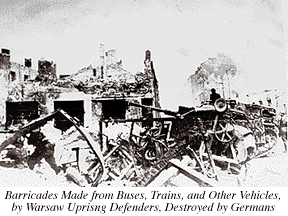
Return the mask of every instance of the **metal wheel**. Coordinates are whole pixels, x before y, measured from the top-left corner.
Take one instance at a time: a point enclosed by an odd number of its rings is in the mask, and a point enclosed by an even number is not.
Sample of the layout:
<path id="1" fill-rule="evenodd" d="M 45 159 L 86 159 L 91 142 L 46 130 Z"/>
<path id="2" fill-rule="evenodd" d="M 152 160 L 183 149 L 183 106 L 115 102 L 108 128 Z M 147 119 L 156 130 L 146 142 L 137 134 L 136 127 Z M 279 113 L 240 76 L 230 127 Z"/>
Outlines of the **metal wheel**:
<path id="1" fill-rule="evenodd" d="M 145 155 L 144 156 L 146 160 L 151 161 L 155 160 L 163 155 L 163 149 L 161 147 L 159 143 L 154 141 L 153 147 L 152 148 L 148 148 L 145 152 Z"/>
<path id="2" fill-rule="evenodd" d="M 215 135 L 216 139 L 220 141 L 221 142 L 226 143 L 231 142 L 235 135 L 234 134 L 235 129 L 234 127 L 231 123 L 227 122 L 222 122 L 218 121 L 216 125 L 215 131 Z"/>
<path id="3" fill-rule="evenodd" d="M 137 146 L 138 147 L 136 150 L 137 152 L 141 152 L 142 150 L 142 158 L 143 156 L 145 160 L 149 161 L 153 161 L 162 156 L 163 154 L 163 148 L 159 142 L 157 142 L 162 129 L 162 124 L 159 122 L 157 126 L 155 127 L 150 128 L 146 133 L 146 135 L 139 139 L 139 142 Z"/>

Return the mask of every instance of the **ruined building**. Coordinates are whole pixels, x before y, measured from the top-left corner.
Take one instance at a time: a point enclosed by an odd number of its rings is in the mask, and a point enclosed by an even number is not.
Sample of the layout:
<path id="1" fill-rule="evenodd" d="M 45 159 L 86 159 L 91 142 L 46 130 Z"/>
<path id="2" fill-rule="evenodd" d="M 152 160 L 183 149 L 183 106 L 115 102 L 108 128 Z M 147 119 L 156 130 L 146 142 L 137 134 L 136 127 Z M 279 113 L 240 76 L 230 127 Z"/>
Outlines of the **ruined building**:
<path id="1" fill-rule="evenodd" d="M 105 53 L 104 45 L 100 45 L 100 53 L 101 65 L 94 67 L 91 65 L 69 75 L 57 77 L 55 63 L 40 59 L 38 62 L 38 71 L 31 69 L 31 59 L 25 60 L 25 66 L 20 70 L 13 70 L 13 64 L 10 60 L 10 51 L 7 55 L 4 50 L 1 56 L 1 83 L 5 83 L 2 87 L 6 94 L 1 99 L 1 125 L 6 127 L 6 129 L 10 129 L 19 123 L 28 122 L 43 115 L 49 114 L 60 107 L 86 127 L 97 127 L 100 119 L 120 119 L 139 118 L 144 117 L 147 111 L 137 107 L 127 107 L 125 101 L 132 101 L 140 104 L 149 105 L 160 107 L 158 85 L 151 57 L 151 53 L 148 49 L 145 53 L 144 66 L 144 71 L 133 74 L 123 67 L 122 60 L 116 61 L 116 50 L 110 50 Z M 58 128 L 66 130 L 69 126 L 65 119 L 57 119 L 54 125 Z"/>
<path id="2" fill-rule="evenodd" d="M 285 92 L 281 92 L 274 89 L 265 89 L 253 92 L 248 92 L 245 88 L 245 80 L 242 75 L 240 78 L 241 73 L 237 68 L 237 63 L 230 58 L 224 54 L 219 54 L 214 58 L 210 58 L 206 61 L 200 64 L 196 71 L 191 75 L 187 79 L 186 85 L 190 94 L 191 103 L 195 106 L 200 105 L 201 103 L 210 99 L 211 89 L 215 88 L 217 92 L 225 99 L 233 99 L 237 101 L 237 102 L 255 104 L 261 105 L 268 106 L 275 108 L 279 111 L 286 111 L 287 97 Z"/>
<path id="3" fill-rule="evenodd" d="M 235 76 L 237 72 L 237 68 L 235 63 L 229 57 L 224 54 L 219 54 L 214 58 L 210 58 L 204 62 L 200 64 L 196 71 L 188 77 L 187 83 L 190 92 L 193 105 L 200 105 L 202 101 L 206 101 L 209 100 L 212 88 L 215 88 L 218 93 L 225 99 L 236 99 L 238 96 L 238 89 L 236 89 L 234 84 L 235 80 Z"/>
<path id="4" fill-rule="evenodd" d="M 48 60 L 40 59 L 42 60 L 38 60 L 38 73 L 39 73 L 37 77 L 36 76 L 36 80 L 43 81 L 47 83 L 48 82 L 52 82 L 57 80 L 56 69 L 56 64 L 55 64 L 51 61 L 46 61 Z"/>
<path id="5" fill-rule="evenodd" d="M 25 93 L 23 92 L 25 84 L 30 80 L 34 80 L 38 74 L 37 70 L 32 69 L 32 59 L 24 59 L 24 65 L 23 65 L 10 61 L 10 50 L 6 49 L 2 49 L 0 56 L 0 86 L 1 90 L 0 103 L 0 118 L 1 126 L 11 123 L 11 117 L 13 117 L 15 123 L 24 115 L 28 112 L 30 106 L 34 106 L 34 102 L 30 101 L 26 104 L 27 110 L 23 110 L 22 103 L 22 99 Z M 38 116 L 32 113 L 28 113 L 26 117 L 28 119 L 35 118 Z M 22 113 L 20 113 L 16 110 L 21 110 Z M 19 107 L 15 110 L 14 107 Z"/>

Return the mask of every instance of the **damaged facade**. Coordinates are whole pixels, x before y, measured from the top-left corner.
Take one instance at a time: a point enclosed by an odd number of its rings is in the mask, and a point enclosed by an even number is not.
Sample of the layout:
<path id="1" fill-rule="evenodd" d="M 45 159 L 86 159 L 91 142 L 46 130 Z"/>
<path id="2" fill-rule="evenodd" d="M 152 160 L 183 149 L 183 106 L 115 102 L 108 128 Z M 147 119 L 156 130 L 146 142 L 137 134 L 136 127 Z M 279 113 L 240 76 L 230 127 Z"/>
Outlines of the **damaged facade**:
<path id="1" fill-rule="evenodd" d="M 11 122 L 11 116 L 16 122 L 24 116 L 28 119 L 37 117 L 37 115 L 33 115 L 33 113 L 28 114 L 28 110 L 33 107 L 33 103 L 28 103 L 26 110 L 23 110 L 23 106 L 20 102 L 25 101 L 21 99 L 24 97 L 24 90 L 26 83 L 30 80 L 34 80 L 38 74 L 37 70 L 31 68 L 32 64 L 32 59 L 24 59 L 24 65 L 23 65 L 10 61 L 10 50 L 6 49 L 2 49 L 0 56 L 0 81 L 1 83 L 0 114 L 1 127 L 3 127 Z M 15 110 L 22 110 L 22 114 L 21 114 Z"/>
<path id="2" fill-rule="evenodd" d="M 145 51 L 144 67 L 144 71 L 134 74 L 123 68 L 122 60 L 116 61 L 116 50 L 104 51 L 104 45 L 100 44 L 100 54 L 101 64 L 96 67 L 90 65 L 70 75 L 57 78 L 56 71 L 56 65 L 51 61 L 47 61 L 42 59 L 38 61 L 38 70 L 31 69 L 31 59 L 25 60 L 25 65 L 20 65 L 10 61 L 10 51 L 2 49 L 1 58 L 1 74 L 2 92 L 6 93 L 1 99 L 1 126 L 7 129 L 12 129 L 41 116 L 50 113 L 59 108 L 61 108 L 71 116 L 76 118 L 86 127 L 98 127 L 98 123 L 100 119 L 119 119 L 140 118 L 144 116 L 146 111 L 138 107 L 128 108 L 124 102 L 129 101 L 159 107 L 159 96 L 158 83 L 156 78 L 150 51 Z M 64 119 L 59 119 L 55 121 L 55 126 L 65 130 L 69 128 Z"/>
<path id="3" fill-rule="evenodd" d="M 233 99 L 237 98 L 239 94 L 237 90 L 235 91 L 233 84 L 234 78 L 237 72 L 237 69 L 234 62 L 227 56 L 223 54 L 219 54 L 214 58 L 210 58 L 206 61 L 200 64 L 196 71 L 191 75 L 189 77 L 187 81 L 188 86 L 191 93 L 192 101 L 193 105 L 200 105 L 202 101 L 206 101 L 209 100 L 212 88 L 215 88 L 218 93 L 224 98 L 228 99 Z"/>

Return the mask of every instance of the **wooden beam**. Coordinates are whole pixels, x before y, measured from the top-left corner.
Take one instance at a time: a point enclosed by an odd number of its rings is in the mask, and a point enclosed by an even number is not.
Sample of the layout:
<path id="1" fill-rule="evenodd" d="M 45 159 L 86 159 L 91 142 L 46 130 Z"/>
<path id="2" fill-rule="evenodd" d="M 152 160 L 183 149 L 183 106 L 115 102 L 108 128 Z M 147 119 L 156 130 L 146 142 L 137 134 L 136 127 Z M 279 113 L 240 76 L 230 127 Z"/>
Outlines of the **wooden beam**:
<path id="1" fill-rule="evenodd" d="M 180 172 L 192 180 L 198 183 L 199 186 L 208 187 L 214 187 L 218 185 L 217 181 L 212 179 L 210 179 L 203 175 L 199 172 L 195 170 L 191 167 L 185 166 L 180 161 L 176 159 L 173 159 L 169 161 L 170 164 L 178 169 L 179 169 Z"/>
<path id="2" fill-rule="evenodd" d="M 214 160 L 222 162 L 231 163 L 235 164 L 239 164 L 237 160 L 228 158 L 223 156 L 211 155 Z"/>

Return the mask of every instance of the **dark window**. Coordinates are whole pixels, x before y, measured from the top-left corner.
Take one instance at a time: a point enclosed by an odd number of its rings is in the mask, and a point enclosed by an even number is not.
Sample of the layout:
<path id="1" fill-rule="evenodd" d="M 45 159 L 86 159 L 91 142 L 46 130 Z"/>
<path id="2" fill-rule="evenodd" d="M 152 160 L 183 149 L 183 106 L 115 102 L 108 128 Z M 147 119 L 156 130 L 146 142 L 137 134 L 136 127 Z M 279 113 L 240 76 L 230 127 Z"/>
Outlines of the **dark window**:
<path id="1" fill-rule="evenodd" d="M 141 105 L 152 106 L 152 98 L 146 98 L 142 99 L 141 103 L 143 104 Z M 142 109 L 142 116 L 145 117 L 147 113 L 147 109 L 143 108 Z"/>
<path id="2" fill-rule="evenodd" d="M 25 82 L 28 78 L 28 75 L 24 75 L 24 80 Z"/>
<path id="3" fill-rule="evenodd" d="M 146 121 L 143 121 L 142 126 L 145 127 L 152 127 L 153 125 L 153 121 L 151 121 L 151 118 L 153 118 L 153 114 L 152 110 L 149 110 L 145 108 L 142 108 L 142 117 L 146 119 Z M 143 99 L 142 99 L 141 103 L 143 104 L 141 105 L 152 106 L 152 100 L 153 102 L 152 98 L 145 98 Z"/>
<path id="4" fill-rule="evenodd" d="M 96 68 L 93 68 L 93 76 L 96 76 Z"/>
<path id="5" fill-rule="evenodd" d="M 70 76 L 69 74 L 65 75 L 67 74 L 63 75 L 60 75 L 59 78 L 62 79 L 63 79 Z"/>
<path id="6" fill-rule="evenodd" d="M 13 124 L 17 124 L 23 122 L 21 121 L 26 120 L 30 121 L 39 117 L 38 109 L 39 105 L 38 102 L 34 101 L 30 101 L 32 102 L 6 102 L 6 128 Z"/>
<path id="7" fill-rule="evenodd" d="M 102 110 L 104 119 L 111 119 L 109 118 L 116 119 L 125 119 L 125 101 L 123 100 L 109 100 L 105 101 L 102 101 Z"/>
<path id="8" fill-rule="evenodd" d="M 11 71 L 9 75 L 9 80 L 13 82 L 14 81 L 16 80 L 16 73 L 12 71 Z"/>
<path id="9" fill-rule="evenodd" d="M 103 79 L 104 75 L 104 68 L 105 67 L 101 66 L 101 77 L 99 78 Z"/>
<path id="10" fill-rule="evenodd" d="M 63 110 L 72 117 L 76 118 L 83 126 L 84 122 L 84 101 L 54 101 L 54 110 L 56 110 L 59 108 L 61 108 Z M 65 131 L 71 127 L 72 125 L 72 123 L 62 115 L 58 115 L 55 119 L 55 127 Z"/>

